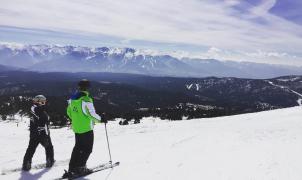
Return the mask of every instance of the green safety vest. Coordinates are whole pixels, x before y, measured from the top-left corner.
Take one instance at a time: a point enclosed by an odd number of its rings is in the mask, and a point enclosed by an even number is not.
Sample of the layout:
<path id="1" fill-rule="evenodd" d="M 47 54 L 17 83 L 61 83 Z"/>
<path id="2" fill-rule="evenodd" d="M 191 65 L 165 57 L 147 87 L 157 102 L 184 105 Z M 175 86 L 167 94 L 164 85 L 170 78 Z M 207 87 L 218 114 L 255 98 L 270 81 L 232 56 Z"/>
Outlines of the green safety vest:
<path id="1" fill-rule="evenodd" d="M 86 91 L 81 91 L 83 92 L 87 95 L 81 97 L 78 99 L 72 99 L 67 108 L 67 114 L 71 120 L 72 128 L 75 133 L 79 133 L 80 134 L 85 133 L 92 130 L 95 122 L 98 122 L 94 117 L 90 115 L 89 111 L 86 109 L 84 110 L 88 113 L 86 114 L 84 113 L 82 107 L 82 103 L 85 102 L 89 102 L 93 103 L 93 101 L 88 92 Z"/>

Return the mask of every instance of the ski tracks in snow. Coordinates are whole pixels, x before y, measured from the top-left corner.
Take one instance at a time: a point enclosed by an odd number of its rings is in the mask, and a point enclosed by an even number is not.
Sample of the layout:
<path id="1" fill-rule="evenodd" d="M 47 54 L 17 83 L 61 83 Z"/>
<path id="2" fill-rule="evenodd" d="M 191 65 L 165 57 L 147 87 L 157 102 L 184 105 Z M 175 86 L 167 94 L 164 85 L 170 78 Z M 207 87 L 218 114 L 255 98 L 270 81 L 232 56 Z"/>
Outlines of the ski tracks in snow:
<path id="1" fill-rule="evenodd" d="M 195 135 L 193 136 L 187 137 L 180 140 L 172 144 L 171 147 L 173 148 L 179 145 L 187 142 L 192 140 L 199 135 Z"/>
<path id="2" fill-rule="evenodd" d="M 297 101 L 298 105 L 301 106 L 302 106 L 302 94 L 299 93 L 293 90 L 288 87 L 274 84 L 273 82 L 266 80 L 266 82 L 267 82 L 273 86 L 281 88 L 281 89 L 285 89 L 299 96 L 300 97 Z"/>

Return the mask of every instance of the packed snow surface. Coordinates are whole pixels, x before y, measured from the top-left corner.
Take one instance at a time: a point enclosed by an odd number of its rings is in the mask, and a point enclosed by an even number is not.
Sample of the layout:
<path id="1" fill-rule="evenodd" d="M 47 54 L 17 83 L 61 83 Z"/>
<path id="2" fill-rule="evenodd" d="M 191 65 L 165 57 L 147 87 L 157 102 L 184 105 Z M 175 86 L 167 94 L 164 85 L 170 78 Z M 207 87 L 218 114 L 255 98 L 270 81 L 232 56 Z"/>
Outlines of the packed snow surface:
<path id="1" fill-rule="evenodd" d="M 124 126 L 119 126 L 117 121 L 108 123 L 107 127 L 113 161 L 118 161 L 122 163 L 118 167 L 92 174 L 82 179 L 111 180 L 202 180 L 302 180 L 302 107 L 289 108 L 257 113 L 223 117 L 176 121 L 163 121 L 153 118 L 146 118 L 139 124 Z M 5 121 L 0 123 L 0 169 L 7 169 L 20 167 L 29 139 L 26 122 L 15 123 Z M 74 136 L 71 130 L 67 128 L 51 129 L 51 135 L 54 146 L 56 161 L 69 159 L 74 143 Z M 109 161 L 104 125 L 99 123 L 95 128 L 95 140 L 94 149 L 88 162 L 89 167 Z M 67 163 L 49 169 L 35 170 L 28 172 L 18 172 L 6 175 L 0 175 L 0 179 L 52 179 L 61 176 L 64 169 L 68 168 Z M 33 165 L 45 161 L 44 149 L 39 146 L 33 159 Z"/>

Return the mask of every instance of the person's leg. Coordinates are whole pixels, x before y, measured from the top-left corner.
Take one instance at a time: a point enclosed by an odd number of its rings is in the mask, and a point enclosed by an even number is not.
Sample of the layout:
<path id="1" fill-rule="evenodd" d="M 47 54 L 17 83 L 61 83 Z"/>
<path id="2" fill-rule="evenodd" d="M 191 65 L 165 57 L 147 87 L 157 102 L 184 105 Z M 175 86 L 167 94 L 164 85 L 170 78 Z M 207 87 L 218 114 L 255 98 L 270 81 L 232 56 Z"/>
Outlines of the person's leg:
<path id="1" fill-rule="evenodd" d="M 75 133 L 75 145 L 72 152 L 69 164 L 69 171 L 73 171 L 80 166 L 79 163 L 79 157 L 81 156 L 80 141 L 80 136 L 82 135 Z"/>
<path id="2" fill-rule="evenodd" d="M 88 158 L 92 150 L 93 142 L 93 132 L 89 132 L 87 133 L 79 134 L 75 134 L 75 145 L 73 149 L 69 165 L 69 170 L 62 176 L 64 177 L 68 177 L 73 175 L 74 174 L 79 174 L 84 173 L 90 171 L 85 167 Z"/>
<path id="3" fill-rule="evenodd" d="M 30 134 L 30 139 L 28 147 L 24 156 L 23 161 L 22 169 L 27 171 L 31 169 L 31 166 L 32 158 L 34 154 L 39 143 L 38 136 L 37 134 L 33 133 Z"/>
<path id="4" fill-rule="evenodd" d="M 69 167 L 69 171 L 76 171 L 74 172 L 80 171 L 84 169 L 85 171 L 87 161 L 92 151 L 93 146 L 94 136 L 93 131 L 89 131 L 89 132 L 81 134 L 75 134 L 76 142 L 75 146 L 72 153 L 70 162 Z"/>
<path id="5" fill-rule="evenodd" d="M 45 134 L 41 134 L 40 138 L 40 142 L 45 149 L 46 157 L 46 167 L 51 167 L 53 165 L 54 161 L 54 153 L 53 146 L 51 140 L 50 135 Z"/>
<path id="6" fill-rule="evenodd" d="M 84 167 L 85 167 L 88 159 L 92 151 L 93 147 L 94 139 L 94 135 L 93 131 L 90 131 L 86 133 L 82 136 L 81 144 L 82 148 L 80 149 L 82 149 L 81 162 L 81 166 Z"/>

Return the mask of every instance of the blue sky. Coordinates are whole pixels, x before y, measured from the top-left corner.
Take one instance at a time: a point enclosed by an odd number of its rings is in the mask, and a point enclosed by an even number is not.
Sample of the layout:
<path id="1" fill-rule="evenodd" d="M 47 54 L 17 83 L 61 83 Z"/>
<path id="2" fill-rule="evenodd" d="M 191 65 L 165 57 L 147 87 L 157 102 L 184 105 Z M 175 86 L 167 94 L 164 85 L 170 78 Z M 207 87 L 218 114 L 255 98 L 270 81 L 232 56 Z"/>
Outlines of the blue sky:
<path id="1" fill-rule="evenodd" d="M 15 42 L 31 44 L 68 44 L 86 46 L 105 46 L 128 47 L 157 50 L 171 52 L 184 56 L 203 58 L 214 58 L 224 60 L 249 61 L 279 64 L 302 65 L 302 0 L 173 0 L 154 0 L 150 1 L 142 0 L 91 0 L 87 1 L 79 0 L 26 0 L 2 0 L 0 8 L 0 42 Z"/>

